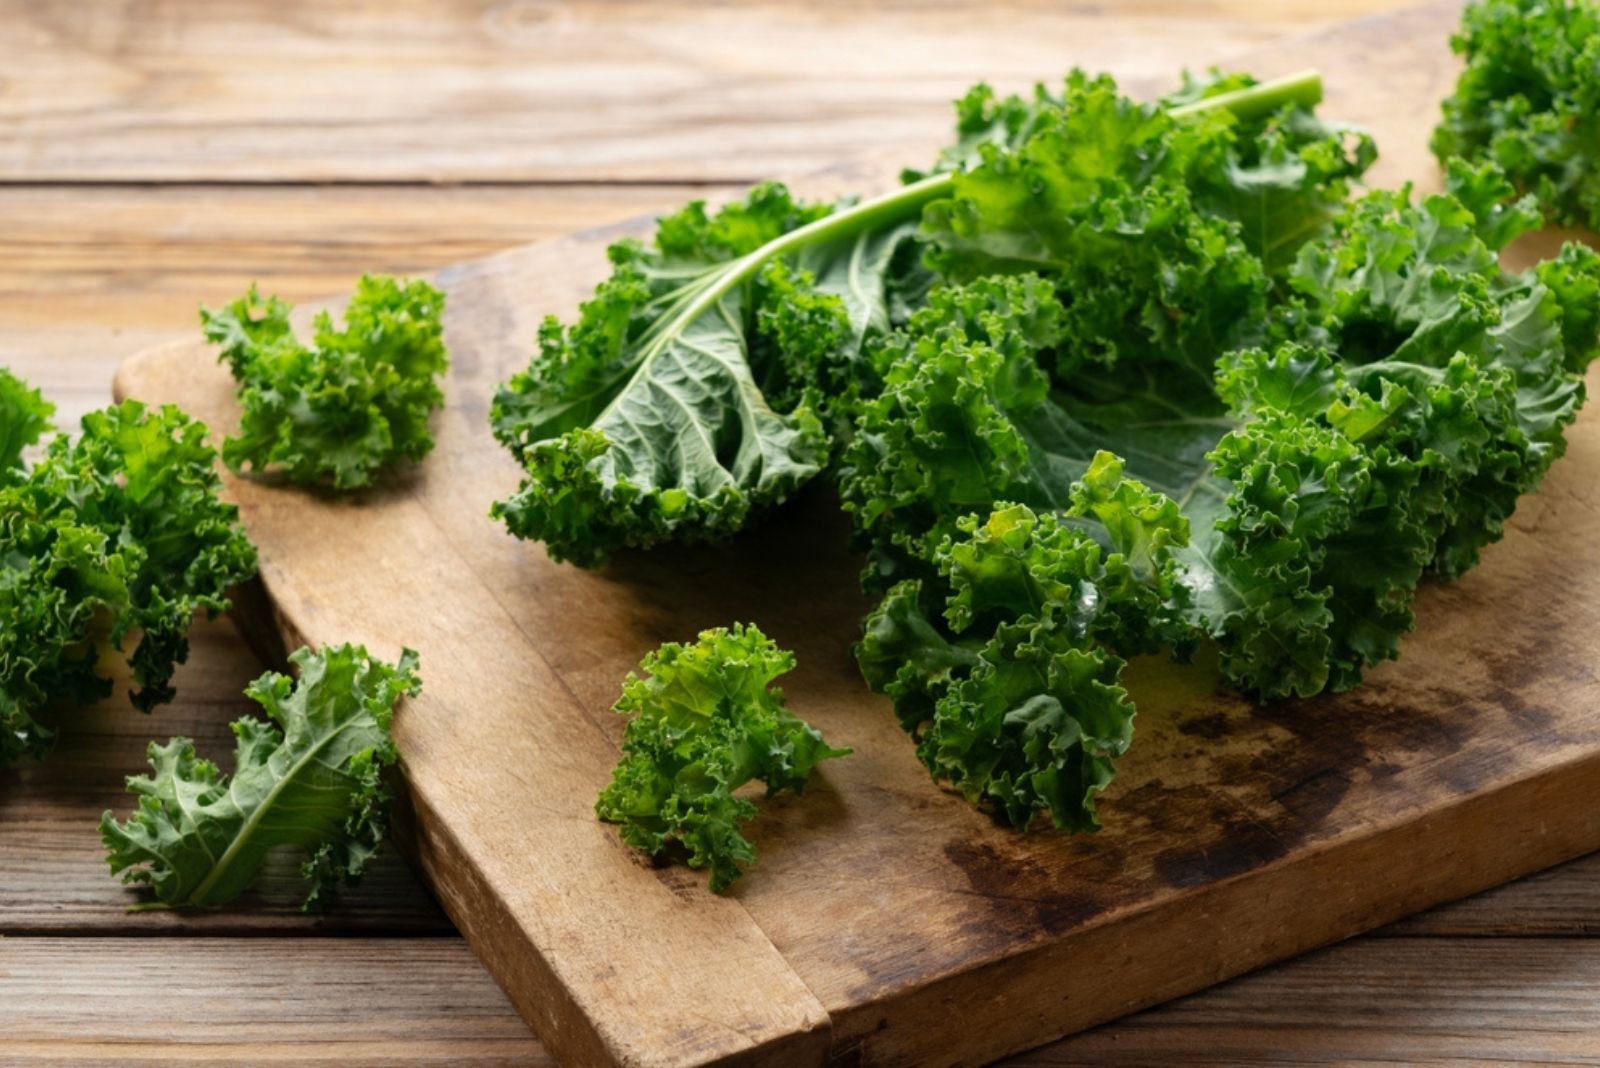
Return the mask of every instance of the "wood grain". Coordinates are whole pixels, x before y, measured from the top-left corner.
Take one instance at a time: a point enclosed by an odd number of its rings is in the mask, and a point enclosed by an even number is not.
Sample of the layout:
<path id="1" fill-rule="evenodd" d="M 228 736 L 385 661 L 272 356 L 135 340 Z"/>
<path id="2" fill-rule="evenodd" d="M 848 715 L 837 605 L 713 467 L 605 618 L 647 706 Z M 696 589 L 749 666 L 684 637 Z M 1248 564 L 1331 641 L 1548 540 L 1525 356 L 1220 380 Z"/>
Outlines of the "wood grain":
<path id="1" fill-rule="evenodd" d="M 1426 590 L 1404 668 L 1380 668 L 1362 690 L 1333 699 L 1255 707 L 1203 674 L 1149 666 L 1132 680 L 1141 706 L 1140 739 L 1106 801 L 1107 832 L 1088 840 L 1045 835 L 1023 840 L 931 786 L 880 701 L 863 693 L 846 650 L 862 610 L 836 512 L 817 492 L 730 547 L 625 558 L 598 576 L 554 565 L 483 522 L 484 505 L 516 483 L 515 465 L 481 432 L 488 391 L 517 364 L 537 313 L 571 308 L 602 267 L 603 235 L 554 242 L 445 271 L 454 371 L 437 454 L 418 472 L 358 502 L 328 502 L 241 481 L 231 485 L 262 551 L 265 583 L 293 635 L 422 648 L 429 690 L 396 718 L 403 766 L 418 813 L 422 862 L 451 915 L 557 1055 L 686 1062 L 747 1055 L 795 1028 L 795 1056 L 816 1056 L 820 1039 L 837 1055 L 880 1064 L 982 1059 L 1106 1019 L 1596 847 L 1600 831 L 1589 814 L 1600 793 L 1594 600 L 1581 584 L 1600 570 L 1585 472 L 1600 464 L 1600 422 L 1581 421 L 1568 457 L 1481 568 L 1459 584 Z M 607 712 L 618 678 L 654 643 L 732 619 L 756 620 L 801 657 L 790 691 L 799 713 L 857 751 L 803 800 L 770 805 L 753 827 L 762 866 L 726 900 L 701 894 L 688 873 L 629 865 L 618 843 L 589 818 L 589 800 L 608 772 L 620 726 Z M 1440 6 L 1265 57 L 1267 71 L 1316 55 L 1331 84 L 1329 113 L 1371 125 L 1393 152 L 1389 171 L 1422 177 L 1424 121 L 1451 74 L 1436 48 L 1455 12 Z M 201 347 L 179 345 L 128 364 L 118 378 L 122 392 L 185 404 L 221 425 L 231 419 L 231 385 Z M 773 1013 L 786 988 L 799 1015 Z"/>
<path id="2" fill-rule="evenodd" d="M 17 335 L 57 331 L 76 323 L 104 323 L 127 329 L 195 330 L 197 304 L 231 300 L 253 281 L 295 302 L 348 290 L 362 272 L 416 274 L 518 245 L 677 207 L 693 197 L 726 195 L 732 187 L 661 184 L 636 186 L 426 186 L 330 187 L 134 185 L 76 187 L 0 184 L 0 324 Z M 101 389 L 109 387 L 109 367 L 103 376 L 78 375 Z"/>
<path id="3" fill-rule="evenodd" d="M 408 1064 L 465 1064 L 527 1068 L 553 1064 L 463 944 L 452 940 L 229 938 L 184 939 L 38 938 L 0 940 L 0 1063 L 12 1068 L 68 1063 L 84 1066 L 237 1063 L 359 1068 Z M 1554 939 L 1366 939 L 1334 947 L 1017 1057 L 1010 1068 L 1205 1065 L 1331 1065 L 1600 1064 L 1592 1036 L 1600 1029 L 1600 943 Z"/>
<path id="4" fill-rule="evenodd" d="M 405 187 L 364 188 L 156 186 L 0 186 L 0 359 L 57 403 L 59 424 L 74 428 L 83 414 L 110 401 L 110 376 L 127 355 L 192 332 L 199 303 L 215 305 L 237 297 L 252 281 L 294 303 L 349 289 L 363 272 L 415 275 L 513 244 L 544 239 L 629 215 L 667 210 L 692 197 L 725 195 L 726 187 L 666 186 Z"/>
<path id="5" fill-rule="evenodd" d="M 665 211 L 695 196 L 725 196 L 729 188 L 678 185 L 443 187 L 132 186 L 0 186 L 0 344 L 0 366 L 11 366 L 56 402 L 60 424 L 74 427 L 84 413 L 108 402 L 114 367 L 128 355 L 194 331 L 199 303 L 215 305 L 237 297 L 253 282 L 295 303 L 350 289 L 362 272 L 414 275 L 515 244 L 546 239 L 627 216 Z"/>
<path id="6" fill-rule="evenodd" d="M 223 1063 L 386 1068 L 397 1063 L 535 1068 L 553 1064 L 463 943 L 451 939 L 184 939 L 37 938 L 0 940 L 0 1062 L 9 1066 L 59 1064 L 114 1066 Z"/>
<path id="7" fill-rule="evenodd" d="M 144 17 L 143 5 L 8 1 L 1 5 L 0 180 L 105 181 L 188 179 L 246 181 L 714 180 L 748 182 L 779 173 L 799 173 L 899 142 L 938 139 L 948 125 L 948 100 L 968 84 L 986 78 L 1007 89 L 1058 76 L 1075 61 L 1128 77 L 1170 78 L 1181 67 L 1220 60 L 1240 48 L 1393 5 L 1392 0 L 1298 0 L 1265 6 L 1238 0 L 1132 0 L 1115 7 L 1116 32 L 1108 32 L 1106 8 L 1025 0 L 872 4 L 771 0 L 754 4 L 640 0 L 606 3 L 529 0 L 328 4 L 309 0 L 239 0 L 186 7 L 180 17 Z"/>
<path id="8" fill-rule="evenodd" d="M 1337 946 L 1014 1059 L 1016 1068 L 1064 1068 L 1068 1066 L 1275 1065 L 1507 1065 L 1600 1064 L 1600 943 L 1523 939 L 1486 940 L 1397 938 L 1368 940 Z"/>
<path id="9" fill-rule="evenodd" d="M 1600 855 L 1591 855 L 1482 894 L 1424 912 L 1375 933 L 1400 936 L 1530 937 L 1535 936 L 1592 937 L 1600 933 Z"/>

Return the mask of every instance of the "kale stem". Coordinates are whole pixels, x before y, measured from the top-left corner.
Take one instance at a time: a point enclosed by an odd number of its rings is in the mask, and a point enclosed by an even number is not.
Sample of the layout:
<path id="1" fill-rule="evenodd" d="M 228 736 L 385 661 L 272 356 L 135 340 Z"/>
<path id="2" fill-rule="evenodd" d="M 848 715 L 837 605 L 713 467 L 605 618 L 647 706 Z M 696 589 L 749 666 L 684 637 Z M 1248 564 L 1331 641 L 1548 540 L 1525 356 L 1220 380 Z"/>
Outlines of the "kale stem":
<path id="1" fill-rule="evenodd" d="M 951 174 L 938 174 L 907 185 L 888 194 L 837 211 L 784 234 L 727 265 L 724 269 L 709 276 L 698 293 L 666 321 L 650 344 L 641 353 L 641 367 L 686 326 L 719 302 L 727 293 L 753 276 L 766 263 L 782 255 L 841 236 L 871 232 L 912 218 L 926 203 L 948 193 L 951 187 Z"/>
<path id="2" fill-rule="evenodd" d="M 1322 85 L 1320 75 L 1316 70 L 1306 70 L 1290 75 L 1169 109 L 1169 115 L 1183 116 L 1225 107 L 1241 119 L 1259 118 L 1289 104 L 1311 107 L 1322 100 Z"/>

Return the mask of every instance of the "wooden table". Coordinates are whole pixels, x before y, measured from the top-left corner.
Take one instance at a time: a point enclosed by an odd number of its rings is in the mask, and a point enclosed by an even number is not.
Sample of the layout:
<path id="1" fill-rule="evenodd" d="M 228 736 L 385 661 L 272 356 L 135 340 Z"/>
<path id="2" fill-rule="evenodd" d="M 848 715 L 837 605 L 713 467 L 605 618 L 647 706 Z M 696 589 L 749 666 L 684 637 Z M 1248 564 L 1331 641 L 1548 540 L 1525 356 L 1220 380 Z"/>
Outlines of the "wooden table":
<path id="1" fill-rule="evenodd" d="M 1242 0 L 1134 0 L 1120 4 L 955 0 L 912 3 L 620 3 L 253 0 L 83 4 L 0 0 L 0 361 L 44 388 L 67 421 L 107 401 L 111 369 L 129 352 L 195 329 L 195 303 L 228 300 L 253 279 L 294 301 L 346 290 L 362 270 L 415 273 L 522 242 L 725 192 L 768 174 L 794 173 L 888 144 L 936 139 L 949 114 L 942 101 L 980 77 L 1009 89 L 1081 62 L 1127 78 L 1162 77 L 1343 18 L 1398 7 L 1394 0 L 1290 0 L 1267 7 Z M 296 873 L 279 868 L 237 908 L 196 917 L 124 912 L 127 897 L 106 874 L 93 824 L 104 808 L 127 809 L 121 776 L 139 769 L 147 740 L 183 732 L 211 750 L 227 746 L 226 722 L 250 708 L 239 691 L 262 667 L 225 620 L 197 627 L 177 702 L 146 720 L 118 700 L 63 720 L 63 741 L 51 761 L 0 777 L 0 1062 L 542 1063 L 543 1052 L 404 864 L 389 856 L 331 915 L 299 916 Z M 1600 870 L 1596 856 L 1019 1057 L 1027 1064 L 1600 1062 Z"/>

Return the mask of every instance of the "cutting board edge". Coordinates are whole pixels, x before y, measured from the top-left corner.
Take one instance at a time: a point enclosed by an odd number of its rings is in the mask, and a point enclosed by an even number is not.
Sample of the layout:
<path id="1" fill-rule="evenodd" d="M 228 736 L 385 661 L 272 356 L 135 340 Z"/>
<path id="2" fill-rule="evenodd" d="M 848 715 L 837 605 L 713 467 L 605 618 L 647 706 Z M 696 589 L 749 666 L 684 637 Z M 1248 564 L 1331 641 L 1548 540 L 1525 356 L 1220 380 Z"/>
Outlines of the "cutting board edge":
<path id="1" fill-rule="evenodd" d="M 806 1025 L 752 1044 L 734 1043 L 710 1058 L 656 1058 L 637 1048 L 630 1035 L 605 1026 L 574 997 L 550 965 L 546 951 L 518 920 L 515 912 L 473 866 L 447 822 L 437 817 L 431 804 L 408 782 L 405 787 L 410 826 L 401 850 L 415 859 L 430 890 L 520 1015 L 561 1063 L 626 1065 L 641 1068 L 677 1068 L 689 1065 L 771 1065 L 777 1068 L 805 1068 L 826 1063 L 832 1043 L 832 1018 L 814 997 Z M 475 922 L 463 923 L 464 902 L 473 896 L 489 904 L 474 911 Z"/>

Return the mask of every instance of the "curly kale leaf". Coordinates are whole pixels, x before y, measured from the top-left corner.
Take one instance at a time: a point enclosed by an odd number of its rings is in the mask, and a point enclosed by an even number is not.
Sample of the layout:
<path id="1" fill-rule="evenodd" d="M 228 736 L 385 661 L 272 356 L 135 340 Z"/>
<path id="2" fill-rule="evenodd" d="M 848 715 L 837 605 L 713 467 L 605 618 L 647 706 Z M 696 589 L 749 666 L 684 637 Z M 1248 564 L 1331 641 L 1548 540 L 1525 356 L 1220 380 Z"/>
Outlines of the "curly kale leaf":
<path id="1" fill-rule="evenodd" d="M 1218 353 L 1175 375 L 1165 357 L 1128 346 L 1111 366 L 1075 354 L 1107 343 L 1069 313 L 1078 293 L 1055 279 L 1082 276 L 1075 265 L 987 277 L 932 292 L 927 307 L 881 346 L 883 391 L 858 409 L 857 432 L 839 464 L 840 491 L 869 557 L 868 588 L 888 591 L 857 653 L 870 684 L 890 695 L 931 771 L 1020 819 L 1045 806 L 1065 825 L 1079 825 L 1033 794 L 1023 808 L 1012 793 L 1019 778 L 1041 773 L 1036 763 L 971 742 L 1009 738 L 1001 726 L 1049 674 L 999 666 L 1056 646 L 1037 629 L 1049 613 L 1021 614 L 1024 604 L 1094 606 L 1093 622 L 1068 614 L 1076 652 L 1096 657 L 1096 682 L 1113 685 L 1122 658 L 1166 645 L 1181 655 L 1198 639 L 1215 643 L 1223 672 L 1240 687 L 1268 697 L 1355 686 L 1366 666 L 1397 655 L 1417 585 L 1428 570 L 1450 577 L 1469 567 L 1563 448 L 1563 432 L 1583 398 L 1582 372 L 1600 347 L 1600 255 L 1579 245 L 1519 276 L 1500 270 L 1496 250 L 1537 218 L 1493 170 L 1453 167 L 1448 192 L 1416 201 L 1407 194 L 1374 193 L 1353 204 L 1299 252 L 1260 328 L 1271 343 Z M 1095 570 L 1073 554 L 1031 553 L 1032 583 L 1012 615 L 982 623 L 960 583 L 1003 571 L 954 567 L 978 516 L 993 515 L 1064 538 L 1135 556 L 1128 533 L 1082 503 L 1101 449 L 1115 455 L 1153 517 L 1169 506 L 1187 536 L 1165 535 L 1137 584 L 1072 595 Z M 991 707 L 961 702 L 986 663 L 1008 681 L 1031 680 Z M 1072 796 L 1086 798 L 1109 776 L 1109 764 L 1084 762 Z M 1012 770 L 990 786 L 996 767 Z"/>
<path id="2" fill-rule="evenodd" d="M 35 716 L 56 698 L 85 702 L 109 695 L 112 684 L 97 671 L 98 651 L 104 643 L 120 650 L 131 635 L 139 636 L 128 660 L 137 689 L 129 696 L 143 712 L 172 698 L 171 675 L 187 656 L 187 630 L 197 609 L 215 614 L 228 608 L 227 589 L 255 574 L 256 553 L 237 522 L 237 508 L 218 499 L 219 483 L 205 426 L 170 406 L 154 410 L 130 401 L 85 416 L 80 437 L 56 436 L 37 464 L 0 489 L 0 694 L 0 764 L 47 751 L 54 735 Z"/>
<path id="3" fill-rule="evenodd" d="M 1411 601 L 1425 571 L 1452 577 L 1475 564 L 1481 547 L 1498 538 L 1520 495 L 1533 489 L 1564 446 L 1563 432 L 1583 398 L 1580 370 L 1594 355 L 1595 339 L 1568 341 L 1565 322 L 1593 322 L 1596 256 L 1570 250 L 1560 260 L 1520 277 L 1504 275 L 1495 250 L 1536 218 L 1493 173 L 1453 168 L 1449 192 L 1413 202 L 1407 194 L 1374 193 L 1353 204 L 1320 239 L 1304 248 L 1288 278 L 1293 297 L 1281 308 L 1276 348 L 1234 351 L 1218 364 L 1215 386 L 1233 426 L 1205 457 L 1209 469 L 1183 504 L 1195 531 L 1190 548 L 1179 553 L 1192 593 L 1191 621 L 1219 643 L 1224 671 L 1238 685 L 1266 696 L 1349 688 L 1369 665 L 1398 655 L 1400 638 L 1412 627 Z M 1538 281 L 1542 272 L 1562 286 L 1562 295 Z"/>
<path id="4" fill-rule="evenodd" d="M 937 578 L 907 580 L 893 587 L 866 623 L 856 656 L 869 685 L 893 698 L 903 726 L 917 739 L 919 756 L 935 778 L 948 781 L 971 801 L 992 803 L 1013 825 L 1026 829 L 1042 811 L 1061 829 L 1097 829 L 1095 797 L 1112 779 L 1112 763 L 1131 743 L 1134 708 L 1119 680 L 1127 654 L 1158 643 L 1174 624 L 1182 598 L 1173 551 L 1187 542 L 1187 522 L 1171 499 L 1122 476 L 1122 462 L 1104 451 L 1094 457 L 1063 513 L 1037 515 L 1024 505 L 1000 506 L 980 522 L 978 514 L 963 517 L 933 555 Z"/>
<path id="5" fill-rule="evenodd" d="M 781 185 L 769 183 L 713 214 L 699 201 L 660 221 L 652 245 L 625 239 L 609 249 L 614 271 L 568 328 L 551 317 L 541 330 L 539 355 L 499 390 L 490 415 L 496 436 L 522 462 L 527 475 L 517 493 L 493 508 L 516 536 L 544 541 L 552 556 L 593 567 L 618 548 L 724 535 L 740 528 L 753 510 L 781 501 L 820 470 L 828 460 L 831 401 L 852 391 L 864 338 L 887 331 L 894 289 L 889 280 L 911 224 L 829 230 L 841 217 L 828 207 L 795 202 Z"/>
<path id="6" fill-rule="evenodd" d="M 1210 111 L 1228 124 L 1220 134 L 1225 144 L 1220 167 L 1214 168 L 1206 155 L 1197 156 L 1186 177 L 1196 204 L 1202 211 L 1234 222 L 1246 247 L 1261 260 L 1269 275 L 1277 275 L 1292 265 L 1297 249 L 1342 211 L 1352 185 L 1376 162 L 1377 152 L 1372 137 L 1360 128 L 1323 119 L 1305 104 L 1293 103 L 1242 115 L 1231 109 Z M 1249 92 L 1262 84 L 1249 74 L 1212 72 L 1201 80 L 1186 74 L 1184 87 L 1162 101 L 1170 115 Z"/>
<path id="7" fill-rule="evenodd" d="M 938 200 L 925 213 L 924 225 L 942 250 L 935 258 L 960 278 L 995 269 L 1036 269 L 1077 259 L 1092 244 L 1136 254 L 1140 245 L 1159 240 L 1171 250 L 1231 223 L 1238 239 L 1274 273 L 1291 263 L 1296 248 L 1340 209 L 1350 186 L 1376 159 L 1372 139 L 1357 129 L 1318 119 L 1298 81 L 1267 85 L 1241 74 L 1186 80 L 1184 88 L 1155 105 L 1139 104 L 1119 95 L 1113 80 L 1073 71 L 1059 97 L 1038 89 L 1031 104 L 1014 97 L 998 104 L 981 87 L 960 106 L 963 136 L 974 114 L 993 114 L 993 135 L 980 137 L 963 154 L 963 168 L 952 177 L 951 198 Z M 1175 200 L 1191 203 L 1203 219 L 1196 220 Z"/>
<path id="8" fill-rule="evenodd" d="M 709 868 L 711 889 L 724 890 L 755 860 L 755 849 L 739 828 L 755 814 L 755 804 L 735 792 L 752 780 L 763 781 L 768 797 L 786 788 L 801 793 L 816 763 L 851 752 L 829 746 L 818 732 L 785 708 L 782 693 L 770 683 L 794 667 L 794 655 L 779 648 L 755 626 L 736 626 L 703 631 L 694 645 L 668 643 L 642 660 L 643 678 L 630 673 L 614 711 L 632 717 L 626 727 L 621 760 L 595 808 L 600 819 L 621 824 L 623 841 L 655 857 L 675 844 L 685 849 L 690 867 Z"/>
<path id="9" fill-rule="evenodd" d="M 926 172 L 909 169 L 902 173 L 905 180 L 917 180 L 928 174 L 949 173 L 962 170 L 981 162 L 983 146 L 990 145 L 1013 149 L 1029 139 L 1043 120 L 1060 110 L 1061 98 L 1042 83 L 1036 84 L 1030 97 L 1013 94 L 1002 98 L 986 83 L 979 82 L 953 103 L 956 116 L 955 140 L 940 151 L 931 170 Z"/>
<path id="10" fill-rule="evenodd" d="M 1038 272 L 1051 279 L 1059 293 L 1070 345 L 1059 348 L 1057 376 L 1070 380 L 1082 370 L 1128 368 L 1190 378 L 1192 388 L 1206 389 L 1217 353 L 1260 341 L 1273 277 L 1292 262 L 1299 245 L 1324 227 L 1356 178 L 1373 160 L 1370 138 L 1323 123 L 1301 104 L 1237 113 L 1219 104 L 1259 88 L 1247 76 L 1190 87 L 1168 107 L 1139 104 L 1118 94 L 1114 81 L 1072 73 L 1061 98 L 1030 119 L 1027 138 L 1014 146 L 982 145 L 976 162 L 951 177 L 951 197 L 932 202 L 924 211 L 922 235 L 932 246 L 928 261 L 945 277 L 959 282 L 997 273 Z"/>
<path id="11" fill-rule="evenodd" d="M 245 716 L 231 724 L 237 740 L 232 776 L 198 755 L 188 738 L 148 747 L 153 774 L 129 777 L 127 787 L 139 797 L 138 808 L 120 825 L 108 809 L 99 825 L 112 874 L 123 873 L 124 883 L 148 887 L 162 906 L 188 908 L 215 906 L 237 897 L 257 878 L 270 851 L 288 847 L 307 856 L 302 871 L 313 887 L 304 905 L 308 911 L 326 906 L 339 882 L 355 883 L 385 837 L 390 793 L 380 774 L 397 756 L 389 733 L 392 710 L 399 697 L 420 693 L 416 653 L 406 649 L 395 666 L 373 659 L 363 647 L 344 645 L 315 652 L 302 648 L 290 657 L 300 673 L 297 682 L 271 671 L 251 683 L 245 693 L 263 706 L 271 722 Z"/>
<path id="12" fill-rule="evenodd" d="M 1019 423 L 1045 403 L 1050 384 L 1037 359 L 1064 336 L 1064 312 L 1049 284 L 1035 276 L 985 278 L 963 287 L 941 287 L 930 294 L 927 305 L 872 354 L 882 382 L 878 394 L 858 408 L 854 432 L 840 459 L 836 476 L 845 509 L 854 514 L 858 545 L 872 554 L 866 584 L 877 591 L 903 578 L 930 573 L 933 551 L 962 515 L 1005 499 L 1050 507 L 1059 502 L 1032 477 L 1035 453 Z"/>
<path id="13" fill-rule="evenodd" d="M 44 399 L 39 391 L 30 387 L 6 368 L 0 366 L 0 487 L 24 477 L 23 454 L 51 428 L 55 406 Z"/>
<path id="14" fill-rule="evenodd" d="M 1371 166 L 1377 154 L 1371 138 L 1359 129 L 1318 119 L 1304 95 L 1262 89 L 1262 83 L 1247 73 L 1212 70 L 1202 78 L 1185 73 L 1181 87 L 1158 102 L 1168 114 L 1209 113 L 1214 115 L 1201 140 L 1206 150 L 1187 160 L 1160 159 L 1156 168 L 1172 175 L 1174 163 L 1189 172 L 1189 184 L 1203 212 L 1239 223 L 1241 238 L 1272 272 L 1289 265 L 1296 247 L 1339 210 L 1352 182 Z M 956 103 L 956 139 L 937 159 L 933 173 L 980 169 L 986 158 L 986 147 L 1012 154 L 1102 90 L 1115 90 L 1109 79 L 1092 79 L 1074 70 L 1059 93 L 1037 84 L 1031 96 L 998 97 L 988 85 L 979 83 Z M 1137 160 L 1138 169 L 1154 161 L 1148 157 Z M 1185 153 L 1199 146 L 1181 146 Z"/>
<path id="15" fill-rule="evenodd" d="M 1039 272 L 1050 276 L 1062 294 L 1066 328 L 1080 342 L 1063 352 L 1065 375 L 1080 365 L 1171 361 L 1175 375 L 1208 363 L 1215 352 L 1240 340 L 1234 333 L 1262 321 L 1268 284 L 1259 262 L 1247 253 L 1233 226 L 1196 208 L 1186 177 L 1191 168 L 1221 169 L 1228 120 L 1210 112 L 1190 122 L 1120 96 L 1109 78 L 1091 79 L 1077 72 L 1069 78 L 1062 106 L 1041 120 L 1035 133 L 1012 152 L 985 145 L 981 163 L 952 176 L 952 196 L 930 204 L 924 212 L 922 234 L 931 243 L 930 262 L 942 276 L 961 282 L 996 273 Z"/>
<path id="16" fill-rule="evenodd" d="M 1551 221 L 1600 230 L 1600 8 L 1590 0 L 1480 0 L 1465 7 L 1459 32 L 1452 37 L 1451 47 L 1467 61 L 1453 93 L 1443 101 L 1443 118 L 1432 134 L 1431 147 L 1442 163 L 1456 156 L 1475 162 L 1491 160 L 1505 170 L 1520 191 L 1536 194 Z"/>
<path id="17" fill-rule="evenodd" d="M 1448 192 L 1412 203 L 1406 194 L 1374 193 L 1353 205 L 1327 243 L 1304 251 L 1293 279 L 1307 306 L 1296 311 L 1300 332 L 1330 345 L 1361 370 L 1351 376 L 1372 402 L 1387 388 L 1406 389 L 1421 406 L 1425 392 L 1449 386 L 1482 396 L 1474 402 L 1459 396 L 1457 421 L 1472 418 L 1483 424 L 1462 439 L 1436 443 L 1425 438 L 1408 446 L 1405 459 L 1454 472 L 1437 505 L 1430 566 L 1450 578 L 1475 565 L 1481 547 L 1499 538 L 1520 494 L 1531 491 L 1565 448 L 1564 432 L 1585 398 L 1582 372 L 1600 349 L 1595 327 L 1600 320 L 1600 255 L 1576 243 L 1521 276 L 1508 276 L 1498 268 L 1497 249 L 1538 220 L 1530 202 L 1513 200 L 1512 188 L 1489 167 L 1473 170 L 1457 162 L 1448 170 Z M 1465 434 L 1454 424 L 1438 424 L 1438 430 Z"/>
<path id="18" fill-rule="evenodd" d="M 399 459 L 420 460 L 433 448 L 428 417 L 445 400 L 437 380 L 449 367 L 442 335 L 443 293 L 421 280 L 405 283 L 383 276 L 363 276 L 345 310 L 343 329 L 337 329 L 327 311 L 317 314 L 312 347 L 297 340 L 289 323 L 290 306 L 276 297 L 262 298 L 254 285 L 247 294 L 218 311 L 200 310 L 206 338 L 221 347 L 220 359 L 227 362 L 240 387 L 241 423 L 238 435 L 224 441 L 223 457 L 232 470 L 278 471 L 298 484 L 328 483 L 341 490 L 370 485 L 381 467 Z"/>

